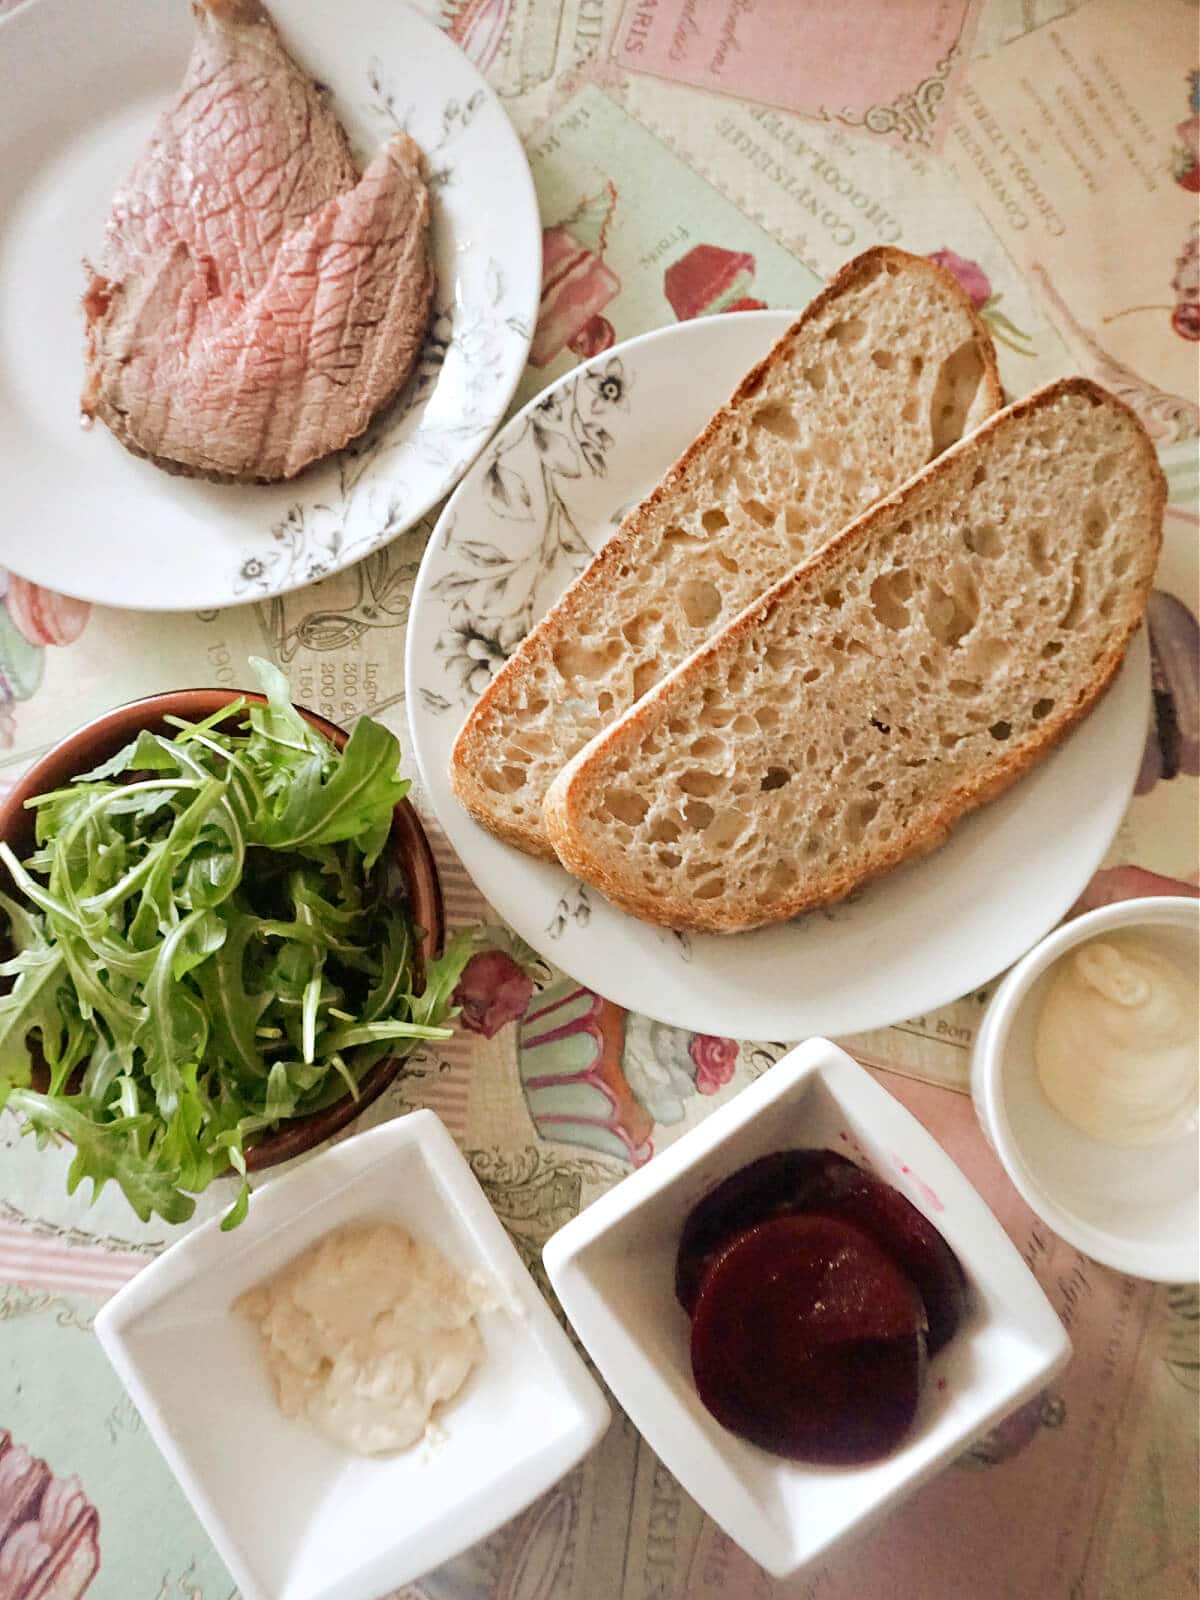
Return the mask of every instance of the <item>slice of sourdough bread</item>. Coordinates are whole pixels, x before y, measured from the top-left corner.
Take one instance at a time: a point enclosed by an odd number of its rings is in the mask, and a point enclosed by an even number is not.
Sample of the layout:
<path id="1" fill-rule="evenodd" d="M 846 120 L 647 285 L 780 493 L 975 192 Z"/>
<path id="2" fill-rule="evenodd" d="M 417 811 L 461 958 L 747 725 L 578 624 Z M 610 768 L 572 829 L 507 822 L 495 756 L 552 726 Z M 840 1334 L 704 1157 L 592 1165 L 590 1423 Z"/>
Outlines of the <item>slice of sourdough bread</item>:
<path id="1" fill-rule="evenodd" d="M 863 882 L 941 843 L 957 819 L 1010 786 L 1084 716 L 1112 681 L 1144 611 L 1160 546 L 1166 484 L 1143 426 L 1122 403 L 1084 379 L 1057 382 L 994 417 L 774 587 L 576 756 L 553 783 L 544 802 L 548 835 L 565 866 L 639 918 L 685 930 L 732 932 L 779 920 L 844 896 Z"/>
<path id="2" fill-rule="evenodd" d="M 457 797 L 482 825 L 525 851 L 554 859 L 540 815 L 547 786 L 570 757 L 711 635 L 851 520 L 996 410 L 1001 401 L 993 346 L 983 322 L 955 280 L 932 263 L 894 249 L 876 247 L 846 265 L 734 393 L 731 399 L 507 662 L 470 714 L 452 751 L 451 778 Z"/>

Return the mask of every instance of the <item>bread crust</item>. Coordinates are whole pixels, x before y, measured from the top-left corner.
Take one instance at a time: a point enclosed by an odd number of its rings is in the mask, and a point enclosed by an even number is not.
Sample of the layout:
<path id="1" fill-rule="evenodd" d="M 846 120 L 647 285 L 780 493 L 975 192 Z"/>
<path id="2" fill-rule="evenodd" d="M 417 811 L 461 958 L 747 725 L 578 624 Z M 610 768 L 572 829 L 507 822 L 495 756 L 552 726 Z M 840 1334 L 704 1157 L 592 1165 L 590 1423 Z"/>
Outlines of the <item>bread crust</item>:
<path id="1" fill-rule="evenodd" d="M 1004 403 L 995 350 L 987 325 L 957 280 L 938 264 L 890 246 L 875 246 L 860 254 L 842 267 L 758 363 L 741 380 L 730 397 L 671 466 L 651 493 L 624 518 L 619 528 L 513 653 L 483 692 L 457 736 L 450 759 L 450 782 L 458 800 L 484 828 L 525 853 L 554 862 L 558 857 L 536 812 L 525 826 L 494 807 L 476 773 L 494 743 L 496 722 L 506 715 L 502 703 L 521 677 L 528 651 L 546 638 L 572 637 L 576 623 L 594 611 L 593 595 L 607 586 L 614 571 L 621 565 L 630 541 L 653 511 L 666 502 L 694 463 L 703 457 L 726 418 L 757 392 L 770 368 L 785 358 L 807 324 L 820 317 L 833 301 L 888 269 L 889 262 L 906 272 L 926 272 L 959 307 L 971 326 L 984 366 L 981 388 L 990 414 Z"/>
<path id="2" fill-rule="evenodd" d="M 544 827 L 565 869 L 600 889 L 614 904 L 642 920 L 690 932 L 732 933 L 776 922 L 837 901 L 904 862 L 940 847 L 957 821 L 1006 790 L 1042 759 L 1087 715 L 1111 685 L 1144 614 L 1160 549 L 1168 487 L 1152 444 L 1139 419 L 1127 405 L 1088 379 L 1077 377 L 1056 381 L 987 420 L 976 432 L 952 446 L 899 489 L 876 504 L 740 614 L 585 747 L 563 769 L 549 789 L 543 806 Z M 576 823 L 593 764 L 631 730 L 644 730 L 677 681 L 701 672 L 713 657 L 732 648 L 797 591 L 817 587 L 842 550 L 869 537 L 879 523 L 924 493 L 926 486 L 953 472 L 957 463 L 977 452 L 993 432 L 1071 393 L 1118 411 L 1131 423 L 1153 500 L 1148 516 L 1150 531 L 1138 570 L 1127 575 L 1138 596 L 1127 620 L 1113 636 L 1089 680 L 1070 701 L 1040 723 L 1037 736 L 989 770 L 960 784 L 921 825 L 904 829 L 884 846 L 866 850 L 859 865 L 831 873 L 820 887 L 783 895 L 767 915 L 740 916 L 734 907 L 677 896 L 664 899 L 644 895 L 605 858 L 590 851 L 578 833 Z"/>

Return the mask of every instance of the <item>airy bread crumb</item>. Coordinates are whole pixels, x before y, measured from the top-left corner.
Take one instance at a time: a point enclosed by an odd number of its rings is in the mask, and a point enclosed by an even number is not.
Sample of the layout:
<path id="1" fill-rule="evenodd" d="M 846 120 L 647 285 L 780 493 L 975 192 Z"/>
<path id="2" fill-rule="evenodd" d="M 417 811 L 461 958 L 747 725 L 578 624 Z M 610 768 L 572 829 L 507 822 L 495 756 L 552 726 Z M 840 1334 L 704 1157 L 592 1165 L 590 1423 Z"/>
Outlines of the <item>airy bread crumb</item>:
<path id="1" fill-rule="evenodd" d="M 1001 402 L 994 350 L 985 325 L 957 283 L 933 263 L 893 249 L 877 247 L 848 264 L 745 380 L 696 441 L 511 657 L 475 707 L 455 743 L 450 772 L 457 797 L 483 826 L 527 852 L 554 859 L 540 815 L 545 792 L 565 762 L 687 656 L 849 522 L 991 414 Z"/>
<path id="2" fill-rule="evenodd" d="M 843 896 L 867 880 L 940 843 L 958 818 L 1009 786 L 1083 717 L 1112 681 L 1145 609 L 1160 545 L 1166 484 L 1146 432 L 1125 405 L 1084 379 L 1053 384 L 997 416 L 860 519 L 738 617 L 573 759 L 551 785 L 544 807 L 549 836 L 563 864 L 637 917 L 685 930 L 735 931 L 782 919 Z"/>

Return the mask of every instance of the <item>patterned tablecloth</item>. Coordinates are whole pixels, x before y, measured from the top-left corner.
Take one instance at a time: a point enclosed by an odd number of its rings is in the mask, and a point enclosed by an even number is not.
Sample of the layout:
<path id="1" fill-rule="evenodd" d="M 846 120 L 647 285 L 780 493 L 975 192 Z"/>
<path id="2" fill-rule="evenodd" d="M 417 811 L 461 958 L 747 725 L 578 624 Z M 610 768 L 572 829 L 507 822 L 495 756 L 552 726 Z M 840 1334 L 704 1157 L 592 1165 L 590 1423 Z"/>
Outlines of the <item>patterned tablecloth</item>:
<path id="1" fill-rule="evenodd" d="M 549 289 L 519 401 L 613 339 L 735 305 L 799 306 L 843 260 L 876 240 L 935 255 L 959 277 L 993 327 L 1009 394 L 1080 369 L 1116 390 L 1138 410 L 1160 447 L 1172 491 L 1156 603 L 1158 628 L 1194 630 L 1197 599 L 1196 353 L 1200 330 L 1200 85 L 1193 0 L 613 0 L 444 0 L 429 8 L 497 88 L 529 150 L 548 246 L 571 245 L 587 290 L 568 317 Z M 619 1414 L 601 1447 L 537 1504 L 494 1537 L 405 1591 L 405 1600 L 736 1600 L 785 1594 L 823 1599 L 1166 1600 L 1196 1592 L 1196 1291 L 1151 1287 L 1096 1267 L 1036 1223 L 983 1143 L 963 1088 L 986 990 L 896 1027 L 842 1041 L 927 1124 L 988 1198 L 1069 1325 L 1077 1355 L 1065 1374 L 878 1529 L 790 1585 L 773 1583 L 712 1526 Z M 96 1307 L 168 1242 L 164 1226 L 136 1224 L 117 1194 L 65 1196 L 66 1153 L 40 1153 L 0 1116 L 0 1599 L 228 1600 L 233 1586 L 90 1334 Z M 464 1027 L 450 1044 L 421 1055 L 365 1121 L 428 1105 L 444 1118 L 535 1274 L 545 1238 L 593 1197 L 771 1065 L 785 1046 L 691 1034 L 622 1011 L 530 959 L 479 896 L 432 824 L 452 921 L 487 925 L 489 950 L 470 969 Z M 9 777 L 84 715 L 153 688 L 244 681 L 247 654 L 268 653 L 289 673 L 297 699 L 344 723 L 368 709 L 405 735 L 403 644 L 415 572 L 433 520 L 428 518 L 356 568 L 306 590 L 217 613 L 157 617 L 91 609 L 8 576 L 0 609 L 0 775 Z M 1144 777 L 1088 903 L 1153 890 L 1196 891 L 1196 768 L 1177 772 L 1173 720 L 1196 746 L 1197 685 L 1157 675 Z M 562 1067 L 563 1040 L 544 1025 L 548 1008 L 572 1025 L 573 1122 L 545 1122 L 541 1079 Z M 615 1110 L 602 1130 L 589 1118 L 601 1084 Z"/>

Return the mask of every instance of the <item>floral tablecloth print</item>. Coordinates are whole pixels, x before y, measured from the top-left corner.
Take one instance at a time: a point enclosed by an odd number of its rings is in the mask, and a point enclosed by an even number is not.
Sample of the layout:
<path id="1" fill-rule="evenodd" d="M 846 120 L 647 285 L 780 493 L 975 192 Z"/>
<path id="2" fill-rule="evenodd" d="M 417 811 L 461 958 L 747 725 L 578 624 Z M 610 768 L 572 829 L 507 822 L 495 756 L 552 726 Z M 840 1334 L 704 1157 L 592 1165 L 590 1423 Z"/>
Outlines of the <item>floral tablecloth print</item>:
<path id="1" fill-rule="evenodd" d="M 937 259 L 956 275 L 991 324 L 1011 396 L 1070 370 L 1091 373 L 1135 406 L 1158 443 L 1171 488 L 1166 541 L 1150 618 L 1156 673 L 1139 794 L 1081 906 L 1144 892 L 1197 893 L 1197 342 L 1200 338 L 1200 97 L 1193 4 L 1181 0 L 858 0 L 842 9 L 793 0 L 445 0 L 424 6 L 492 80 L 526 143 L 538 189 L 546 266 L 541 315 L 517 404 L 577 362 L 645 329 L 700 315 L 802 305 L 841 262 L 873 241 L 894 242 Z M 1100 1269 L 1057 1240 L 1023 1208 L 983 1142 L 963 1088 L 985 989 L 931 1015 L 842 1042 L 920 1116 L 987 1196 L 1069 1325 L 1077 1354 L 1067 1373 L 877 1530 L 790 1584 L 774 1584 L 712 1527 L 619 1414 L 601 1448 L 512 1525 L 406 1591 L 406 1600 L 671 1600 L 784 1595 L 929 1600 L 1166 1600 L 1196 1592 L 1196 1290 L 1154 1288 Z M 65 1152 L 37 1153 L 6 1114 L 0 1126 L 0 1600 L 230 1600 L 233 1587 L 90 1333 L 97 1306 L 169 1242 L 165 1228 L 135 1221 L 117 1196 L 65 1196 Z M 486 930 L 460 990 L 461 1026 L 451 1043 L 415 1058 L 366 1123 L 427 1104 L 446 1121 L 535 1276 L 544 1239 L 590 1200 L 772 1065 L 786 1043 L 715 1038 L 629 1014 L 538 960 L 481 899 L 430 817 L 451 920 Z M 153 688 L 243 680 L 247 654 L 267 653 L 289 673 L 296 699 L 344 723 L 369 710 L 405 734 L 403 646 L 413 582 L 432 518 L 347 572 L 291 595 L 273 593 L 272 567 L 247 573 L 244 608 L 172 617 L 104 612 L 5 574 L 0 580 L 0 781 L 86 714 Z M 504 631 L 461 640 L 463 687 L 476 692 L 515 641 Z M 555 292 L 555 262 L 574 262 L 570 303 Z M 594 377 L 619 401 L 620 360 Z M 581 443 L 603 471 L 603 430 Z M 197 1221 L 225 1203 L 209 1195 Z"/>

